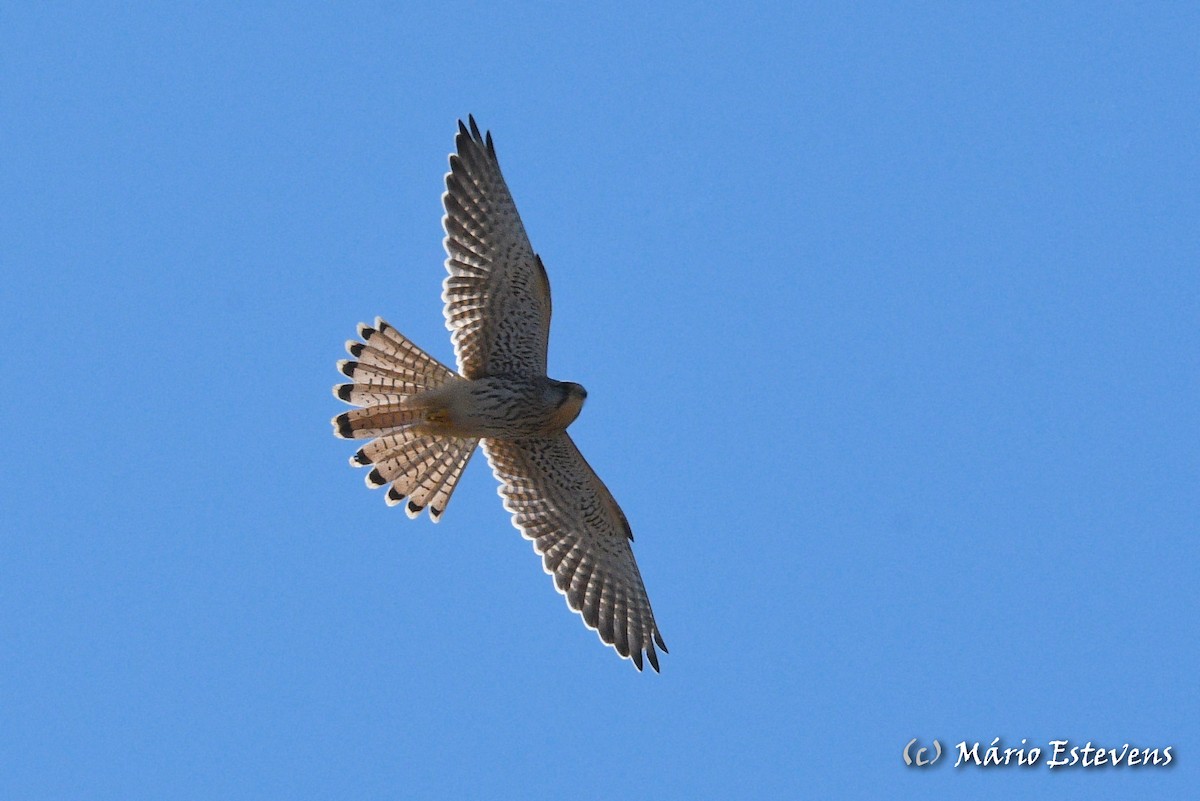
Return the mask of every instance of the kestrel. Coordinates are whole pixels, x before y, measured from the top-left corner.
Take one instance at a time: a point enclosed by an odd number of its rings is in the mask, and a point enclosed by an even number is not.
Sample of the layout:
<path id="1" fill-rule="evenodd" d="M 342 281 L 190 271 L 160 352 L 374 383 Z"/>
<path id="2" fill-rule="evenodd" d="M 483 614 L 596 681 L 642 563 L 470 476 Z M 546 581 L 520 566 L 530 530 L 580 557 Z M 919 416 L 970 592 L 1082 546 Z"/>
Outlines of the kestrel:
<path id="1" fill-rule="evenodd" d="M 553 380 L 546 376 L 551 300 L 548 278 L 540 257 L 533 251 L 499 166 L 490 132 L 483 136 L 471 116 L 468 127 L 460 121 L 443 198 L 447 278 L 443 282 L 444 313 L 456 355 L 457 374 L 423 351 L 383 320 L 357 327 L 360 340 L 346 342 L 352 359 L 339 362 L 339 370 L 354 382 L 334 386 L 334 395 L 357 408 L 332 419 L 336 437 L 371 440 L 351 457 L 351 465 L 372 468 L 365 477 L 368 487 L 385 487 L 388 505 L 403 503 L 410 519 L 427 509 L 437 523 L 477 445 L 481 443 L 515 527 L 530 541 L 566 602 L 604 642 L 642 670 L 644 658 L 659 671 L 656 645 L 666 653 L 630 544 L 633 538 L 627 519 L 603 482 L 590 467 L 566 431 L 581 411 L 587 393 L 579 384 Z"/>

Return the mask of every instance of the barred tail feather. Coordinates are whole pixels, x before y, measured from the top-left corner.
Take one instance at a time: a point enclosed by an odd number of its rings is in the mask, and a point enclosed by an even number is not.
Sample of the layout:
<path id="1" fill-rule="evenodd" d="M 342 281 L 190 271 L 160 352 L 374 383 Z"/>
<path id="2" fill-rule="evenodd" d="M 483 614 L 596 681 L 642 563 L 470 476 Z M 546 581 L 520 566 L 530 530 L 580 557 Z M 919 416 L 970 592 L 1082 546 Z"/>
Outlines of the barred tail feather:
<path id="1" fill-rule="evenodd" d="M 476 448 L 479 440 L 442 437 L 417 433 L 410 429 L 401 429 L 375 439 L 357 452 L 351 459 L 351 465 L 372 468 L 365 477 L 366 486 L 373 488 L 388 487 L 385 499 L 390 506 L 405 502 L 405 513 L 411 518 L 417 517 L 425 508 L 429 508 L 431 518 L 435 523 L 441 518 L 460 477 Z"/>
<path id="2" fill-rule="evenodd" d="M 368 406 L 340 414 L 331 420 L 337 437 L 345 439 L 354 439 L 375 438 L 412 424 L 420 419 L 422 412 L 404 406 L 400 403 L 391 403 L 383 405 Z"/>
<path id="3" fill-rule="evenodd" d="M 332 419 L 336 437 L 371 440 L 351 458 L 351 464 L 360 467 L 373 466 L 365 478 L 368 487 L 387 487 L 386 500 L 390 506 L 406 501 L 405 510 L 411 519 L 428 507 L 432 521 L 439 521 L 459 479 L 476 448 L 479 440 L 436 436 L 413 431 L 412 424 L 420 421 L 421 411 L 406 406 L 407 397 L 440 386 L 455 376 L 454 372 L 416 346 L 379 317 L 373 327 L 361 324 L 357 330 L 362 341 L 347 341 L 347 352 L 356 359 L 338 362 L 338 369 L 355 383 L 335 385 L 333 395 L 357 408 Z"/>
<path id="4" fill-rule="evenodd" d="M 347 352 L 355 359 L 338 362 L 338 369 L 358 385 L 367 385 L 373 388 L 385 387 L 406 395 L 438 387 L 456 375 L 453 371 L 412 343 L 398 331 L 378 317 L 373 328 L 361 323 L 357 329 L 361 341 L 349 340 L 346 344 Z"/>

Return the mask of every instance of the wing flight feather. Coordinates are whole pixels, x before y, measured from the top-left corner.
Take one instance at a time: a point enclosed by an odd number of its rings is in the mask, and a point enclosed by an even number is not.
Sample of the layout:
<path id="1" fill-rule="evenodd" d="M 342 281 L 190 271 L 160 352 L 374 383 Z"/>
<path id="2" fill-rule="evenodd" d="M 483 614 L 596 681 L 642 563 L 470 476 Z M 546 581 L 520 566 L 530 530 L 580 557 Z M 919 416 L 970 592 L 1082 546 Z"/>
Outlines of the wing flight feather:
<path id="1" fill-rule="evenodd" d="M 483 137 L 472 117 L 468 126 L 460 122 L 443 197 L 447 278 L 443 282 L 444 315 L 451 334 L 460 374 L 472 379 L 488 375 L 545 375 L 551 308 L 550 290 L 544 266 L 532 248 L 514 202 L 499 167 L 490 133 Z"/>
<path id="2" fill-rule="evenodd" d="M 557 590 L 566 597 L 569 608 L 581 614 L 587 627 L 597 631 L 602 641 L 616 649 L 621 656 L 632 659 L 639 670 L 643 668 L 643 654 L 655 670 L 659 669 L 656 645 L 666 653 L 666 646 L 655 622 L 653 612 L 631 548 L 632 537 L 627 520 L 603 482 L 597 476 L 568 435 L 564 433 L 551 438 L 518 440 L 483 440 L 483 447 L 500 486 L 499 491 L 515 525 L 543 558 L 543 568 L 554 577 Z"/>

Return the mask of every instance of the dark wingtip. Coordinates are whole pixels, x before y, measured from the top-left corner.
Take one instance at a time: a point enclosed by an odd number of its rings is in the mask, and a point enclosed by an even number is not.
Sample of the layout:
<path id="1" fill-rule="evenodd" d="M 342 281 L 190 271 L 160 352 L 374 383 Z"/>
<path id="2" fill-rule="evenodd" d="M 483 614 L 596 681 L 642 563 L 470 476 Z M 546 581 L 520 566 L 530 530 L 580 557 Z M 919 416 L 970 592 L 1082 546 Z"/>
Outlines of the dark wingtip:
<path id="1" fill-rule="evenodd" d="M 487 149 L 490 155 L 495 159 L 496 155 L 494 145 L 491 132 L 489 130 L 486 134 L 486 143 Z"/>
<path id="2" fill-rule="evenodd" d="M 482 137 L 479 129 L 473 116 L 469 114 L 468 117 L 472 138 L 478 142 L 482 142 Z"/>
<path id="3" fill-rule="evenodd" d="M 670 653 L 661 635 L 657 630 L 654 634 L 654 639 L 658 646 L 662 649 L 664 653 Z"/>
<path id="4" fill-rule="evenodd" d="M 387 491 L 387 498 L 392 502 L 397 504 L 405 498 L 405 494 L 401 493 L 393 486 Z"/>
<path id="5" fill-rule="evenodd" d="M 347 377 L 352 378 L 358 363 L 347 360 L 341 360 L 337 366 L 339 371 Z"/>
<path id="6" fill-rule="evenodd" d="M 352 463 L 361 466 L 366 466 L 372 464 L 372 461 L 367 457 L 362 449 L 359 449 L 351 458 Z"/>
<path id="7" fill-rule="evenodd" d="M 354 385 L 352 384 L 342 384 L 338 385 L 335 385 L 334 390 L 336 397 L 345 402 L 349 402 Z"/>
<path id="8" fill-rule="evenodd" d="M 410 499 L 407 505 L 408 511 L 415 515 L 420 513 L 425 507 L 417 504 Z"/>
<path id="9" fill-rule="evenodd" d="M 632 652 L 631 657 L 636 667 L 639 672 L 643 671 L 643 652 L 639 649 Z"/>
<path id="10" fill-rule="evenodd" d="M 362 354 L 365 346 L 362 342 L 348 341 L 347 344 L 347 350 L 351 356 L 358 357 Z"/>
<path id="11" fill-rule="evenodd" d="M 658 658 L 653 646 L 646 650 L 646 655 L 651 665 L 656 673 L 661 673 Z"/>
<path id="12" fill-rule="evenodd" d="M 444 509 L 440 509 L 436 507 L 430 507 L 431 520 L 438 521 L 444 512 Z"/>
<path id="13" fill-rule="evenodd" d="M 337 430 L 337 436 L 347 439 L 353 438 L 354 432 L 349 419 L 349 413 L 344 413 L 333 419 L 333 424 Z"/>
<path id="14" fill-rule="evenodd" d="M 366 476 L 366 483 L 374 487 L 379 487 L 384 486 L 387 482 L 377 468 L 373 468 Z"/>
<path id="15" fill-rule="evenodd" d="M 360 323 L 357 328 L 358 335 L 362 340 L 367 341 L 375 333 L 375 329 L 365 323 Z"/>

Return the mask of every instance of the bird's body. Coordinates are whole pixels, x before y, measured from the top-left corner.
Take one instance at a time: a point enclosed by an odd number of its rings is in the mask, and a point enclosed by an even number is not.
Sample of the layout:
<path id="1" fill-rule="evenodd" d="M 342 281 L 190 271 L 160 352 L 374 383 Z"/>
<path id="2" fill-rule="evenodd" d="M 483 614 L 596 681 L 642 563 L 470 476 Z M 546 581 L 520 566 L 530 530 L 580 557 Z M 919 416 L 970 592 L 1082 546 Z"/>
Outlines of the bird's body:
<path id="1" fill-rule="evenodd" d="M 463 437 L 516 439 L 553 436 L 561 433 L 579 416 L 584 398 L 580 385 L 555 381 L 546 377 L 507 375 L 470 379 L 456 378 L 439 387 L 411 397 L 410 403 L 422 411 L 422 419 L 417 427 L 426 433 Z"/>
<path id="2" fill-rule="evenodd" d="M 546 368 L 551 302 L 545 267 L 531 247 L 499 168 L 490 134 L 484 139 L 471 118 L 469 131 L 461 122 L 444 194 L 448 278 L 444 282 L 445 315 L 458 361 L 457 373 L 434 359 L 381 319 L 358 328 L 360 340 L 346 343 L 351 357 L 338 367 L 353 383 L 334 386 L 335 396 L 358 408 L 333 418 L 336 436 L 371 440 L 350 459 L 355 466 L 372 466 L 365 479 L 370 487 L 387 487 L 388 504 L 405 502 L 408 515 L 415 518 L 427 507 L 435 523 L 440 517 L 477 445 L 482 443 L 515 526 L 531 541 L 559 590 L 603 640 L 641 669 L 644 655 L 657 671 L 656 645 L 666 651 L 630 547 L 632 534 L 624 513 L 565 432 L 581 411 L 587 393 L 578 384 L 549 379 Z"/>

